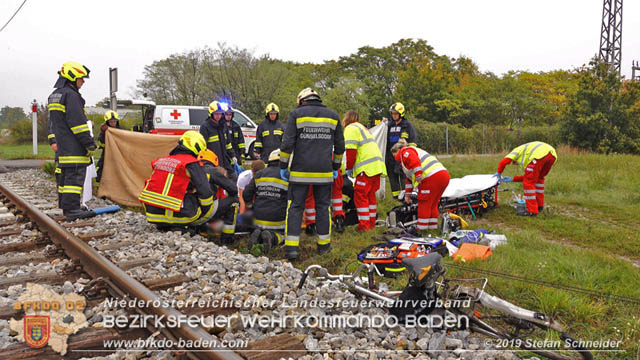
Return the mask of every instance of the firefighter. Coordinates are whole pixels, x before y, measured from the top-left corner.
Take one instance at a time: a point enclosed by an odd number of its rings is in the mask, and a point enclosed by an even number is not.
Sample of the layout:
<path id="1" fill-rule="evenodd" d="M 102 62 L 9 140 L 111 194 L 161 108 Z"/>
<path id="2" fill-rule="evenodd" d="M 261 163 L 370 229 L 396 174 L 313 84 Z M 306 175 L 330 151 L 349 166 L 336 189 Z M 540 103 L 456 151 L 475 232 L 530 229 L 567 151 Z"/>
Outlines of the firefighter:
<path id="1" fill-rule="evenodd" d="M 405 118 L 406 110 L 403 104 L 398 102 L 391 105 L 390 110 L 392 119 L 386 123 L 388 127 L 387 136 L 387 145 L 385 161 L 386 165 L 386 169 L 388 176 L 393 197 L 397 199 L 401 192 L 401 187 L 405 177 L 399 165 L 395 160 L 390 150 L 400 139 L 405 139 L 408 145 L 416 147 L 417 137 L 416 132 L 412 124 Z"/>
<path id="2" fill-rule="evenodd" d="M 120 128 L 119 123 L 120 119 L 118 113 L 110 110 L 105 113 L 104 118 L 104 122 L 100 128 L 100 133 L 98 136 L 98 146 L 103 149 L 102 153 L 97 165 L 97 174 L 96 181 L 100 183 L 102 173 L 103 171 L 105 154 L 106 150 L 105 146 L 106 140 L 106 131 L 110 128 Z"/>
<path id="3" fill-rule="evenodd" d="M 345 115 L 342 121 L 344 132 L 346 152 L 346 164 L 347 174 L 355 177 L 354 186 L 354 200 L 358 215 L 358 225 L 357 230 L 362 231 L 367 231 L 375 228 L 377 217 L 377 204 L 376 193 L 380 186 L 380 176 L 386 176 L 387 175 L 383 158 L 379 148 L 374 138 L 366 127 L 360 123 L 360 119 L 359 115 L 356 111 L 350 110 Z"/>
<path id="4" fill-rule="evenodd" d="M 289 259 L 296 259 L 298 255 L 299 239 L 304 205 L 309 185 L 313 185 L 317 222 L 317 231 L 318 235 L 317 248 L 320 255 L 330 251 L 330 238 L 331 226 L 329 216 L 329 212 L 331 193 L 331 186 L 338 173 L 345 149 L 343 135 L 339 117 L 337 113 L 323 105 L 320 97 L 312 88 L 305 88 L 297 96 L 298 107 L 289 113 L 280 156 L 281 178 L 289 181 L 289 199 L 287 211 L 285 242 L 285 257 Z M 292 156 L 289 172 L 289 161 Z"/>
<path id="5" fill-rule="evenodd" d="M 228 143 L 225 134 L 223 120 L 224 114 L 228 109 L 228 105 L 225 103 L 214 101 L 209 104 L 209 116 L 205 122 L 201 125 L 199 130 L 206 141 L 206 147 L 215 153 L 219 161 L 220 166 L 226 169 L 230 175 L 235 174 L 232 164 L 235 154 L 233 150 L 232 144 Z"/>
<path id="6" fill-rule="evenodd" d="M 221 241 L 225 244 L 229 244 L 233 243 L 233 239 L 239 207 L 238 194 L 238 189 L 233 181 L 226 176 L 225 169 L 218 167 L 219 161 L 216 155 L 210 149 L 205 149 L 199 153 L 198 159 L 208 179 L 213 195 L 213 214 L 211 219 L 222 219 L 223 223 L 221 233 Z M 228 195 L 223 198 L 218 198 L 217 194 L 219 188 L 224 189 Z"/>
<path id="7" fill-rule="evenodd" d="M 225 121 L 223 123 L 223 127 L 227 141 L 227 149 L 230 145 L 235 155 L 232 159 L 232 165 L 239 163 L 240 166 L 244 161 L 245 146 L 244 137 L 240 126 L 237 122 L 233 121 L 234 112 L 231 106 L 227 106 L 227 108 L 224 114 Z"/>
<path id="8" fill-rule="evenodd" d="M 57 188 L 60 188 L 61 184 L 61 169 L 59 166 L 58 149 L 54 131 L 53 130 L 52 125 L 53 125 L 52 121 L 48 121 L 47 128 L 48 126 L 48 140 L 51 148 L 55 154 L 54 159 L 56 167 L 54 171 L 55 175 L 56 183 Z M 58 192 L 58 204 L 61 200 L 61 194 L 62 193 Z"/>
<path id="9" fill-rule="evenodd" d="M 151 177 L 145 181 L 145 187 L 137 199 L 142 202 L 146 215 L 147 221 L 154 224 L 161 230 L 178 230 L 185 231 L 189 230 L 188 226 L 198 226 L 203 224 L 213 216 L 214 210 L 214 200 L 212 191 L 204 171 L 198 162 L 198 154 L 208 146 L 201 134 L 196 131 L 187 131 L 180 138 L 176 147 L 170 152 L 169 156 L 156 159 L 151 163 L 153 170 Z"/>
<path id="10" fill-rule="evenodd" d="M 391 152 L 398 163 L 400 163 L 403 171 L 407 177 L 405 185 L 405 203 L 411 203 L 411 194 L 417 186 L 418 213 L 417 226 L 418 230 L 438 230 L 438 207 L 440 199 L 442 195 L 449 183 L 450 177 L 448 172 L 444 166 L 432 155 L 421 149 L 413 146 L 408 146 L 402 138 L 398 143 L 391 148 Z"/>
<path id="11" fill-rule="evenodd" d="M 58 73 L 59 77 L 54 86 L 55 89 L 48 99 L 49 121 L 50 132 L 57 149 L 56 154 L 60 171 L 58 186 L 59 206 L 68 221 L 95 216 L 94 211 L 81 210 L 81 197 L 87 166 L 91 163 L 91 159 L 97 147 L 91 135 L 84 110 L 85 101 L 79 92 L 89 74 L 90 70 L 77 62 L 65 62 Z"/>
<path id="12" fill-rule="evenodd" d="M 265 120 L 259 124 L 256 133 L 256 139 L 254 145 L 254 156 L 266 162 L 274 149 L 279 149 L 281 145 L 285 127 L 279 120 L 279 107 L 274 103 L 269 103 L 265 109 Z"/>
<path id="13" fill-rule="evenodd" d="M 495 176 L 504 182 L 523 182 L 524 198 L 527 208 L 527 212 L 522 216 L 535 216 L 544 209 L 544 200 L 545 178 L 550 171 L 557 159 L 557 154 L 555 149 L 550 145 L 543 142 L 535 141 L 518 146 L 505 156 L 498 166 Z M 511 163 L 520 164 L 524 169 L 525 173 L 523 176 L 509 177 L 502 177 L 502 173 L 507 165 Z"/>
<path id="14" fill-rule="evenodd" d="M 268 253 L 272 246 L 282 245 L 284 242 L 284 233 L 286 221 L 287 205 L 287 197 L 289 182 L 281 178 L 279 166 L 280 158 L 280 149 L 274 149 L 268 158 L 268 166 L 264 169 L 257 172 L 244 190 L 243 195 L 244 201 L 247 203 L 253 202 L 254 224 L 256 227 L 251 236 L 250 248 L 259 241 L 264 245 L 263 249 L 264 253 Z"/>

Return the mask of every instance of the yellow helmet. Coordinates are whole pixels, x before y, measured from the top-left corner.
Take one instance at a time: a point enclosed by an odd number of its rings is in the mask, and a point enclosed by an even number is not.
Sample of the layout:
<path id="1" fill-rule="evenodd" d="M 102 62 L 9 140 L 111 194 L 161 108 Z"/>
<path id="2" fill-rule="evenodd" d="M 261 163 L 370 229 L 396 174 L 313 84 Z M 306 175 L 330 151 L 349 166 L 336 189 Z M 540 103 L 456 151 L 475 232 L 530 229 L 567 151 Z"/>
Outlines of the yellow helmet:
<path id="1" fill-rule="evenodd" d="M 406 110 L 403 104 L 398 102 L 393 104 L 392 104 L 389 110 L 391 113 L 395 112 L 399 113 L 400 117 L 402 117 L 404 118 L 406 111 Z"/>
<path id="2" fill-rule="evenodd" d="M 69 81 L 74 82 L 79 78 L 89 78 L 90 70 L 82 64 L 75 62 L 65 62 L 62 67 L 58 74 Z"/>
<path id="3" fill-rule="evenodd" d="M 279 108 L 275 103 L 271 103 L 267 105 L 265 109 L 265 114 L 268 114 L 272 112 L 277 113 L 279 113 Z"/>
<path id="4" fill-rule="evenodd" d="M 119 121 L 120 120 L 119 116 L 116 111 L 108 110 L 104 115 L 104 121 L 106 122 L 110 120 L 114 119 Z"/>
<path id="5" fill-rule="evenodd" d="M 182 145 L 191 151 L 195 155 L 193 156 L 198 156 L 200 152 L 207 148 L 205 138 L 197 131 L 190 130 L 185 132 L 180 138 L 178 144 Z"/>
<path id="6" fill-rule="evenodd" d="M 208 149 L 205 149 L 198 154 L 198 160 L 205 160 L 210 162 L 215 166 L 217 167 L 219 165 L 219 161 L 217 155 L 212 151 Z"/>
<path id="7" fill-rule="evenodd" d="M 304 88 L 297 96 L 297 103 L 299 106 L 302 100 L 314 98 L 315 99 L 320 100 L 320 96 L 318 95 L 316 91 L 311 88 Z"/>
<path id="8" fill-rule="evenodd" d="M 213 113 L 219 112 L 217 113 L 224 113 L 230 110 L 230 108 L 228 104 L 223 102 L 215 101 L 214 101 L 209 104 L 209 113 L 210 117 Z"/>

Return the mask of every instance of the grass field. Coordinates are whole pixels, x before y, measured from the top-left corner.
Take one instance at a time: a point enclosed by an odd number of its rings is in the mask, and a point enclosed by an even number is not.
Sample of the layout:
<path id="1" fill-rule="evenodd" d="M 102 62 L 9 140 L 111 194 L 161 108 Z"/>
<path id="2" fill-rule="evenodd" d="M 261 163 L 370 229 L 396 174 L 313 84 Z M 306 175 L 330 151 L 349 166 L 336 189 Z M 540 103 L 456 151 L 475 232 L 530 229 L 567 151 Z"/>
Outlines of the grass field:
<path id="1" fill-rule="evenodd" d="M 33 148 L 32 144 L 25 144 L 17 145 L 4 142 L 0 142 L 0 159 L 10 160 L 19 159 L 54 159 L 54 153 L 50 146 L 46 143 L 42 143 L 38 144 L 38 155 L 34 156 L 33 153 Z"/>
<path id="2" fill-rule="evenodd" d="M 601 155 L 580 153 L 567 149 L 560 149 L 558 161 L 547 178 L 545 211 L 536 218 L 519 218 L 509 204 L 512 191 L 500 192 L 501 206 L 475 221 L 470 221 L 472 228 L 485 228 L 507 235 L 508 244 L 499 247 L 488 260 L 464 263 L 465 270 L 447 268 L 450 277 L 480 277 L 472 269 L 484 269 L 571 286 L 640 299 L 640 236 L 637 231 L 640 227 L 640 157 L 624 155 Z M 526 308 L 539 310 L 555 317 L 567 326 L 568 332 L 583 340 L 622 340 L 623 353 L 595 353 L 596 358 L 640 359 L 640 306 L 602 297 L 594 297 L 498 277 L 489 277 L 493 293 Z M 301 257 L 295 265 L 301 269 L 313 263 L 321 264 L 333 272 L 343 272 L 346 265 L 355 261 L 357 253 L 365 246 L 376 242 L 371 236 L 382 233 L 382 228 L 363 236 L 349 227 L 344 234 L 333 234 L 333 251 L 322 258 L 316 254 L 314 239 L 301 235 Z M 454 178 L 469 174 L 493 174 L 502 155 L 453 157 L 440 159 Z M 397 203 L 387 198 L 379 204 L 379 216 L 383 216 Z M 503 174 L 509 176 L 520 175 L 523 170 L 511 164 Z M 521 182 L 500 185 L 521 194 Z M 281 259 L 284 250 L 279 249 L 270 256 Z M 445 264 L 454 264 L 450 258 L 445 258 Z"/>

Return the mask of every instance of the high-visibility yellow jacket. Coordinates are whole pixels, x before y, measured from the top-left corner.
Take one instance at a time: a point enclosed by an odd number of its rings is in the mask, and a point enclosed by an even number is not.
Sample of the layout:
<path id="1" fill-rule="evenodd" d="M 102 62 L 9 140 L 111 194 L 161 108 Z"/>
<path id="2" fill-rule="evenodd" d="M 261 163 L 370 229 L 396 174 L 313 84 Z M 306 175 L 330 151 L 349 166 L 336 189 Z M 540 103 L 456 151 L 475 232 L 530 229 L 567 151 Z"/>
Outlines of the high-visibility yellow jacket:
<path id="1" fill-rule="evenodd" d="M 363 172 L 370 177 L 381 174 L 386 177 L 386 169 L 381 152 L 373 136 L 363 124 L 356 122 L 347 126 L 344 131 L 345 147 L 348 150 L 357 150 L 353 171 L 354 177 Z"/>
<path id="2" fill-rule="evenodd" d="M 524 169 L 533 159 L 540 159 L 550 153 L 557 158 L 557 154 L 555 149 L 550 145 L 543 142 L 537 141 L 527 143 L 519 146 L 514 149 L 508 154 L 504 157 L 510 159 L 514 162 L 519 163 Z"/>
<path id="3" fill-rule="evenodd" d="M 421 181 L 438 172 L 446 169 L 434 156 L 419 148 L 410 146 L 405 146 L 396 155 L 396 160 L 400 163 L 407 178 L 405 189 L 408 189 L 417 186 Z"/>

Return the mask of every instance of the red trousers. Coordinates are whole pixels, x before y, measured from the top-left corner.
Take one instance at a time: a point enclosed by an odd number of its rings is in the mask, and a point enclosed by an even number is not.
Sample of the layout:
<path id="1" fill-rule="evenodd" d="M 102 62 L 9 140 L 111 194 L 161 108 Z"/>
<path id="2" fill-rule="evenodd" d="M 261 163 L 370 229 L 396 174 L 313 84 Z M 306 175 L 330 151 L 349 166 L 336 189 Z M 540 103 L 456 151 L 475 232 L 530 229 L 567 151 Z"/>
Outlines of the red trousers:
<path id="1" fill-rule="evenodd" d="M 380 186 L 380 175 L 376 175 L 372 177 L 367 176 L 363 171 L 355 178 L 354 187 L 354 203 L 357 209 L 358 220 L 359 222 L 357 229 L 359 231 L 367 231 L 375 228 L 377 216 L 377 204 L 376 193 Z"/>
<path id="2" fill-rule="evenodd" d="M 441 170 L 422 180 L 418 186 L 418 217 L 417 224 L 418 230 L 432 230 L 438 228 L 438 205 L 442 195 L 449 183 L 450 177 L 447 170 Z"/>
<path id="3" fill-rule="evenodd" d="M 342 189 L 344 181 L 341 175 L 341 171 L 339 169 L 337 178 L 333 180 L 332 191 L 332 198 L 331 202 L 332 206 L 332 219 L 339 215 L 345 216 L 343 208 Z M 315 202 L 313 192 L 313 187 L 311 184 L 305 201 L 304 220 L 304 224 L 307 225 L 316 222 Z"/>
<path id="4" fill-rule="evenodd" d="M 544 206 L 544 200 L 545 176 L 549 173 L 551 168 L 557 159 L 550 153 L 540 159 L 531 161 L 525 169 L 525 173 L 523 179 L 524 199 L 526 202 L 528 212 L 536 214 L 539 212 L 539 207 Z"/>

